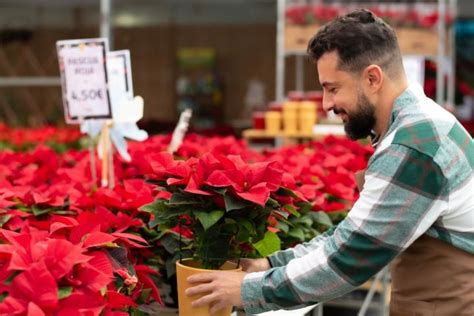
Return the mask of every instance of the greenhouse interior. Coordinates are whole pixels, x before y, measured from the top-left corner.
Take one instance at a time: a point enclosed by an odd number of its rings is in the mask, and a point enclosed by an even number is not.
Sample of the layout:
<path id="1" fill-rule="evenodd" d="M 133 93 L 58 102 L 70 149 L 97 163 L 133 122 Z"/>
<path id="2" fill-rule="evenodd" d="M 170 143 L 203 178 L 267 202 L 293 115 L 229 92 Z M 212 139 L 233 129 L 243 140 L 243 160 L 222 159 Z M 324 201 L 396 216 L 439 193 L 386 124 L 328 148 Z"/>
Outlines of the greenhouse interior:
<path id="1" fill-rule="evenodd" d="M 128 315 L 311 316 L 474 316 L 474 2 L 469 0 L 49 0 L 0 0 L 0 315 L 73 315 L 122 316 Z"/>

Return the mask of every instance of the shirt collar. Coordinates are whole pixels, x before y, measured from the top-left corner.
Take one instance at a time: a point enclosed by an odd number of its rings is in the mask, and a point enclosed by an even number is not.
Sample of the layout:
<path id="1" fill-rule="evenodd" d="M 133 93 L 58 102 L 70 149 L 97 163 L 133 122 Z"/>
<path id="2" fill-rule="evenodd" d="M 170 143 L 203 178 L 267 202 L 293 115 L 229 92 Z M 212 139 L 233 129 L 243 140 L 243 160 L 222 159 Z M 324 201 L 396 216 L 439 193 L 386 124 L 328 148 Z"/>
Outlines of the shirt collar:
<path id="1" fill-rule="evenodd" d="M 376 135 L 372 130 L 371 137 L 372 146 L 375 148 L 379 145 L 384 136 L 391 133 L 395 127 L 394 123 L 396 119 L 403 110 L 415 106 L 419 99 L 425 97 L 423 89 L 419 84 L 415 83 L 411 83 L 394 101 L 391 115 L 389 125 L 385 134 L 383 135 Z"/>
<path id="2" fill-rule="evenodd" d="M 413 106 L 418 103 L 418 100 L 422 99 L 425 95 L 423 89 L 419 84 L 415 83 L 411 83 L 395 100 L 393 106 L 390 123 L 390 127 L 402 110 Z"/>

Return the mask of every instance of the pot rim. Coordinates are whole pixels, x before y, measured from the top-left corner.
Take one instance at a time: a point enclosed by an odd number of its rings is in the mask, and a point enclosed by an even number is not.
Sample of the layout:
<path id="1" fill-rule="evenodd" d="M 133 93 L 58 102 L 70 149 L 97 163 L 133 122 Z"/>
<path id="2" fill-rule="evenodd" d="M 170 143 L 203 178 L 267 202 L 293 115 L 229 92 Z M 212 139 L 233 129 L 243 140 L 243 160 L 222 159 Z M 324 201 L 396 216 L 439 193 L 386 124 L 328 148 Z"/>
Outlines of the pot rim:
<path id="1" fill-rule="evenodd" d="M 230 261 L 226 261 L 224 264 L 228 263 L 236 266 L 232 269 L 219 270 L 217 269 L 212 269 L 198 268 L 190 266 L 185 264 L 185 262 L 192 262 L 192 261 L 196 262 L 199 261 L 192 258 L 184 258 L 176 261 L 176 265 L 179 266 L 195 271 L 203 272 L 216 271 L 229 271 L 231 272 L 240 271 L 243 269 L 240 267 L 236 265 L 238 264 Z"/>

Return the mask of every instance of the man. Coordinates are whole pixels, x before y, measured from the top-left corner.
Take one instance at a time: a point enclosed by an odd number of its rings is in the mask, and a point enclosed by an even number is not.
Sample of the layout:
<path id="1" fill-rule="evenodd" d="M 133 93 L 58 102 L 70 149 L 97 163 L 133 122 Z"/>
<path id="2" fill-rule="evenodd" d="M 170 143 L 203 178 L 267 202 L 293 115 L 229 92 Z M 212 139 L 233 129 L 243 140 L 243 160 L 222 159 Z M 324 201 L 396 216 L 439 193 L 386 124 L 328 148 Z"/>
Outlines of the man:
<path id="1" fill-rule="evenodd" d="M 392 262 L 392 276 L 391 315 L 474 315 L 474 142 L 453 116 L 425 96 L 422 90 L 409 86 L 404 72 L 401 55 L 395 33 L 387 24 L 367 10 L 360 10 L 334 20 L 321 28 L 308 45 L 309 55 L 315 60 L 320 82 L 324 91 L 323 106 L 325 110 L 334 112 L 342 117 L 347 135 L 353 139 L 364 138 L 375 133 L 376 149 L 369 162 L 360 196 L 345 220 L 334 229 L 304 244 L 274 254 L 267 259 L 245 260 L 242 273 L 228 273 L 222 272 L 202 274 L 189 278 L 188 282 L 196 285 L 188 290 L 187 295 L 206 294 L 194 302 L 195 306 L 210 304 L 211 313 L 227 305 L 241 306 L 249 313 L 258 313 L 272 309 L 289 308 L 330 300 L 353 290 Z"/>

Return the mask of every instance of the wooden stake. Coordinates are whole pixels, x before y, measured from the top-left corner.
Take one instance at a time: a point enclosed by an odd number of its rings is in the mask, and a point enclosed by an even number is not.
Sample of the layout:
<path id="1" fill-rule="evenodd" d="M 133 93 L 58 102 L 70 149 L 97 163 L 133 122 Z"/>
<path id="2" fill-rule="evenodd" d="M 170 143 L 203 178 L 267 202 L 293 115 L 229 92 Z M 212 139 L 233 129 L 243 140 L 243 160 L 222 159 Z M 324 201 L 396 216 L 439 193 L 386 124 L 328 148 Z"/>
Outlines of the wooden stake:
<path id="1" fill-rule="evenodd" d="M 92 187 L 95 189 L 97 185 L 97 174 L 96 167 L 95 152 L 94 139 L 88 134 L 87 133 L 88 137 L 88 142 L 87 140 L 90 159 L 90 168 L 92 183 Z M 83 118 L 84 117 L 79 117 L 78 120 L 79 121 L 79 125 L 81 125 L 85 122 Z"/>
<path id="2" fill-rule="evenodd" d="M 102 173 L 101 186 L 103 187 L 107 187 L 109 182 L 108 180 L 109 164 L 109 157 L 108 159 L 109 151 L 109 144 L 110 140 L 109 131 L 109 127 L 107 123 L 103 126 L 100 138 L 101 139 L 102 155 Z"/>
<path id="3" fill-rule="evenodd" d="M 115 185 L 114 174 L 114 168 L 113 149 L 113 145 L 110 138 L 110 134 L 109 132 L 108 151 L 108 156 L 107 158 L 109 162 L 109 189 L 113 189 Z M 109 129 L 110 128 L 112 127 L 112 122 L 108 122 L 110 123 L 107 123 Z"/>
<path id="4" fill-rule="evenodd" d="M 90 157 L 90 169 L 93 186 L 95 189 L 97 185 L 97 180 L 95 154 L 95 149 L 94 142 L 93 138 L 89 136 L 88 144 Z"/>

